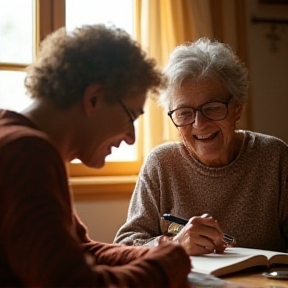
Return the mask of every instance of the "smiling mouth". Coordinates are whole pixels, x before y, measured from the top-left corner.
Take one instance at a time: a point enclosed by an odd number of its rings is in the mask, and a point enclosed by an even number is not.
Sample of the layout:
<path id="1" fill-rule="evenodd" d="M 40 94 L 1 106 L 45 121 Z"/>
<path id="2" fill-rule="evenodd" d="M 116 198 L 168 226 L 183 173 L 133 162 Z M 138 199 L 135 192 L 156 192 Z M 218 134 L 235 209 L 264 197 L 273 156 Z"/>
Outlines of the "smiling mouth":
<path id="1" fill-rule="evenodd" d="M 217 131 L 217 132 L 204 135 L 194 135 L 194 139 L 195 138 L 198 140 L 210 140 L 214 138 L 215 138 L 219 131 Z"/>

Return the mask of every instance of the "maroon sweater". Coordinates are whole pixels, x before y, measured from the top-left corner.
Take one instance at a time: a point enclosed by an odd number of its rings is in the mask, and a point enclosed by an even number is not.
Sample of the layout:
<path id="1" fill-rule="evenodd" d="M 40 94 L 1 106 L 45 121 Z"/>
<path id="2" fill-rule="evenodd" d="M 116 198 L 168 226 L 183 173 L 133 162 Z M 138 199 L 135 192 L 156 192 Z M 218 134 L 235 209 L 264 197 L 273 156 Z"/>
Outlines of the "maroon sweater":
<path id="1" fill-rule="evenodd" d="M 139 247 L 133 247 L 95 242 L 89 238 L 85 227 L 78 218 L 72 208 L 70 195 L 65 166 L 58 152 L 49 137 L 38 129 L 30 120 L 19 114 L 10 111 L 0 110 L 0 287 L 139 287 L 164 287 L 173 286 L 184 287 L 187 275 L 190 269 L 190 263 L 189 258 L 181 247 L 170 243 L 153 248 Z"/>

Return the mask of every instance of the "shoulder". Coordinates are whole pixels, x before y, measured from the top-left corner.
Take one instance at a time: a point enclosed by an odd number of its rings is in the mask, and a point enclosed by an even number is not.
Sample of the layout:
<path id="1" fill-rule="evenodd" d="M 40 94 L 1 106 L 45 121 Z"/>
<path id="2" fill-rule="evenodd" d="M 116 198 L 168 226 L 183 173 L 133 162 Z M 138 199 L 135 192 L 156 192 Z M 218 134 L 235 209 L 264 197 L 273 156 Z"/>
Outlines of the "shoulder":
<path id="1" fill-rule="evenodd" d="M 16 112 L 12 111 L 4 110 L 0 110 L 0 149 L 6 148 L 13 144 L 29 143 L 30 144 L 36 143 L 39 145 L 53 146 L 52 141 L 47 134 L 38 129 L 33 122 L 24 116 Z"/>
<path id="2" fill-rule="evenodd" d="M 173 165 L 174 167 L 176 164 L 178 158 L 178 161 L 181 154 L 182 144 L 179 142 L 167 142 L 156 147 L 150 151 L 144 162 L 143 169 L 150 172 L 160 169 L 162 168 L 160 167 L 165 167 Z"/>
<path id="3" fill-rule="evenodd" d="M 180 153 L 181 153 L 182 145 L 180 142 L 168 142 L 157 146 L 153 149 L 152 149 L 147 158 L 147 159 L 151 160 L 152 159 L 167 159 L 173 157 L 174 157 Z"/>
<path id="4" fill-rule="evenodd" d="M 29 158 L 30 159 L 28 163 L 35 162 L 39 161 L 39 156 L 42 160 L 47 159 L 51 162 L 53 158 L 58 160 L 55 161 L 61 161 L 60 156 L 57 150 L 53 144 L 51 139 L 44 133 L 36 128 L 32 126 L 26 125 L 27 123 L 19 121 L 15 117 L 10 119 L 4 123 L 0 121 L 0 154 L 1 162 L 4 163 L 6 158 L 7 161 L 14 159 L 18 159 L 17 163 L 22 160 L 27 162 Z"/>
<path id="5" fill-rule="evenodd" d="M 157 146 L 153 149 L 152 149 L 151 153 L 164 153 L 175 152 L 179 150 L 180 146 L 182 146 L 181 142 L 166 142 L 168 143 L 164 143 Z"/>
<path id="6" fill-rule="evenodd" d="M 280 158 L 284 158 L 284 161 L 288 161 L 288 145 L 281 139 L 277 137 L 270 135 L 254 132 L 249 131 L 245 131 L 245 151 L 252 157 L 259 157 L 264 161 L 265 159 L 269 159 L 269 161 L 276 161 L 276 162 L 280 161 Z"/>
<path id="7" fill-rule="evenodd" d="M 27 127 L 12 127 L 10 130 L 0 136 L 0 151 L 7 151 L 15 149 L 21 153 L 31 151 L 37 153 L 38 150 L 34 148 L 45 150 L 55 150 L 53 145 L 48 136 L 41 132 Z"/>
<path id="8" fill-rule="evenodd" d="M 275 136 L 261 133 L 248 131 L 245 131 L 246 137 L 251 144 L 258 147 L 270 149 L 271 147 L 275 148 L 284 149 L 284 150 L 288 148 L 288 146 L 286 142 L 281 139 Z"/>
<path id="9" fill-rule="evenodd" d="M 12 135 L 7 135 L 7 139 L 5 139 L 5 143 L 0 145 L 0 173 L 5 176 L 0 182 L 0 186 L 8 186 L 15 181 L 15 177 L 17 177 L 17 186 L 22 185 L 23 187 L 28 184 L 31 188 L 34 184 L 41 183 L 46 187 L 55 185 L 57 180 L 57 186 L 61 181 L 61 187 L 63 187 L 63 191 L 65 191 L 67 185 L 66 180 L 67 176 L 65 164 L 57 150 L 47 137 L 41 133 L 28 129 L 21 129 L 21 131 L 14 130 Z M 34 182 L 36 178 L 38 182 Z M 2 139 L 0 137 L 0 143 Z M 56 188 L 55 191 L 59 191 Z"/>

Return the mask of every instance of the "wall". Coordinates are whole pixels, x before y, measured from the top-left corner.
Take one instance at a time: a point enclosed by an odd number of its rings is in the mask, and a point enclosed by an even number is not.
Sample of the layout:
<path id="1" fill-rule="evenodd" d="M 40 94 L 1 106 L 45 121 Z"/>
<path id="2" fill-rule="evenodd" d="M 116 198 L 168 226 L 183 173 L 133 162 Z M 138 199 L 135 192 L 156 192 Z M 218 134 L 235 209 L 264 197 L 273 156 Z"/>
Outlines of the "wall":
<path id="1" fill-rule="evenodd" d="M 275 43 L 275 49 L 273 49 L 273 42 L 267 38 L 271 32 L 271 24 L 253 24 L 251 20 L 252 17 L 283 19 L 288 20 L 288 5 L 277 5 L 259 4 L 259 0 L 246 0 L 246 29 L 248 48 L 248 53 L 250 70 L 251 92 L 252 118 L 251 118 L 253 130 L 264 133 L 273 135 L 283 139 L 284 141 L 288 142 L 288 84 L 288 25 L 277 25 L 275 36 L 279 38 Z"/>
<path id="2" fill-rule="evenodd" d="M 85 202 L 75 202 L 75 208 L 82 221 L 83 221 L 88 228 L 89 236 L 94 240 L 108 243 L 112 242 L 114 238 L 116 233 L 120 227 L 125 222 L 127 214 L 129 202 L 130 199 L 126 198 L 128 199 L 114 200 L 97 201 Z"/>

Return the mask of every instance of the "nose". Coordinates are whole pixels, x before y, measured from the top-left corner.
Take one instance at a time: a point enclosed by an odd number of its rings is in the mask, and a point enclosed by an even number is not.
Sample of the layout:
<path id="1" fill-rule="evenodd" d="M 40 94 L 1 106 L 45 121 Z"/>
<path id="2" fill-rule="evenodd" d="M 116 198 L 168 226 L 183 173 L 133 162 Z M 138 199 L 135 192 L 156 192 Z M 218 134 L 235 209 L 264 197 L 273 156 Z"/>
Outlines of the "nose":
<path id="1" fill-rule="evenodd" d="M 203 115 L 201 111 L 197 110 L 195 116 L 195 118 L 193 124 L 192 124 L 194 128 L 198 128 L 200 126 L 205 122 L 208 121 Z"/>
<path id="2" fill-rule="evenodd" d="M 130 128 L 128 132 L 125 134 L 124 141 L 129 145 L 133 145 L 135 142 L 136 138 L 135 133 L 135 129 L 134 124 L 130 125 L 133 127 L 131 128 Z"/>

